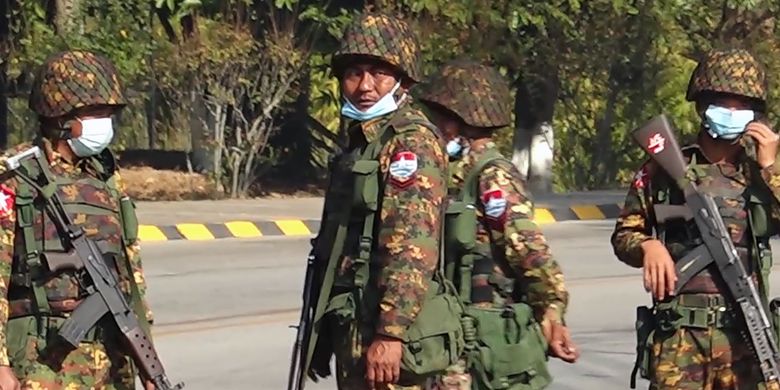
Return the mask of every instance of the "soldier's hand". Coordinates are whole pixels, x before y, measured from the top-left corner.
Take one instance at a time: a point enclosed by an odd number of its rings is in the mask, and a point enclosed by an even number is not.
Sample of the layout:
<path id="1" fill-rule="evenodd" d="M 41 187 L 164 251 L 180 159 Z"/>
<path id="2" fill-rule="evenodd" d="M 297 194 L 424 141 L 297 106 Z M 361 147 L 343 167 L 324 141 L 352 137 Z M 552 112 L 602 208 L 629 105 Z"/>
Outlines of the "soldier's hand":
<path id="1" fill-rule="evenodd" d="M 661 300 L 673 295 L 677 278 L 674 262 L 671 257 L 667 249 L 661 241 L 653 239 L 642 243 L 642 248 L 644 252 L 643 260 L 644 286 L 647 292 L 651 292 L 656 299 Z"/>
<path id="2" fill-rule="evenodd" d="M 377 335 L 368 349 L 366 358 L 367 364 L 366 378 L 368 382 L 370 390 L 375 390 L 379 384 L 392 384 L 398 382 L 400 375 L 400 365 L 402 354 L 402 345 L 401 340 L 381 335 Z"/>
<path id="3" fill-rule="evenodd" d="M 569 329 L 562 324 L 557 322 L 550 325 L 550 335 L 548 338 L 549 350 L 549 354 L 554 357 L 558 358 L 568 363 L 573 363 L 579 358 L 579 352 L 576 346 L 571 339 Z"/>
<path id="4" fill-rule="evenodd" d="M 20 384 L 13 371 L 10 366 L 0 366 L 0 390 L 20 390 L 21 388 Z"/>
<path id="5" fill-rule="evenodd" d="M 156 388 L 154 382 L 150 380 L 146 380 L 145 383 L 145 390 L 155 390 Z"/>
<path id="6" fill-rule="evenodd" d="M 780 135 L 774 132 L 765 124 L 761 122 L 755 121 L 748 124 L 746 128 L 746 134 L 754 138 L 757 144 L 756 157 L 759 164 L 762 168 L 766 168 L 774 164 L 780 142 Z"/>

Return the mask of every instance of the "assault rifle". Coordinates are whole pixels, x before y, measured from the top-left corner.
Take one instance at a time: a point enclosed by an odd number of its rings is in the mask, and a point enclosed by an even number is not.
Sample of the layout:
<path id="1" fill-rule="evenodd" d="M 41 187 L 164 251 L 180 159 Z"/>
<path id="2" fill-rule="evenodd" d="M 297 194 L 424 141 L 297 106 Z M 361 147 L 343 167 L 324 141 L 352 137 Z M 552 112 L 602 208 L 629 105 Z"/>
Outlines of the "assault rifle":
<path id="1" fill-rule="evenodd" d="M 4 164 L 8 171 L 14 171 L 18 177 L 32 186 L 45 198 L 47 210 L 60 233 L 67 237 L 66 242 L 70 247 L 68 251 L 61 255 L 50 253 L 45 254 L 47 265 L 53 273 L 61 269 L 72 269 L 85 271 L 87 277 L 83 283 L 88 295 L 75 309 L 59 330 L 59 335 L 72 346 L 78 347 L 88 331 L 108 314 L 120 331 L 131 353 L 133 360 L 140 369 L 142 379 L 151 380 L 157 390 L 180 389 L 184 387 L 183 383 L 172 386 L 159 359 L 152 342 L 140 325 L 138 318 L 120 290 L 118 277 L 110 267 L 96 242 L 87 237 L 83 229 L 73 223 L 56 191 L 51 190 L 51 177 L 48 162 L 41 162 L 42 156 L 39 147 L 34 147 L 7 159 Z M 32 158 L 40 170 L 37 176 L 33 177 L 24 169 L 20 169 L 23 162 Z"/>
<path id="2" fill-rule="evenodd" d="M 739 307 L 747 328 L 747 334 L 743 334 L 756 356 L 766 384 L 777 386 L 780 382 L 780 356 L 772 327 L 755 284 L 739 257 L 715 202 L 710 195 L 700 192 L 687 176 L 687 164 L 679 147 L 672 128 L 666 116 L 662 114 L 654 118 L 642 127 L 633 132 L 634 139 L 650 156 L 677 184 L 683 192 L 686 205 L 655 205 L 654 210 L 657 222 L 662 223 L 669 219 L 682 218 L 689 221 L 693 219 L 701 236 L 702 244 L 695 248 L 676 263 L 678 279 L 675 289 L 675 294 L 679 293 L 681 287 L 695 275 L 710 264 L 715 263 L 728 288 L 731 295 Z"/>
<path id="3" fill-rule="evenodd" d="M 299 322 L 298 326 L 290 326 L 297 329 L 296 338 L 293 347 L 290 370 L 288 380 L 288 390 L 303 390 L 305 384 L 306 364 L 308 353 L 308 342 L 314 319 L 314 307 L 310 304 L 313 300 L 313 280 L 315 272 L 315 259 L 314 250 L 313 248 L 307 259 L 307 263 L 302 300 L 303 300 Z"/>

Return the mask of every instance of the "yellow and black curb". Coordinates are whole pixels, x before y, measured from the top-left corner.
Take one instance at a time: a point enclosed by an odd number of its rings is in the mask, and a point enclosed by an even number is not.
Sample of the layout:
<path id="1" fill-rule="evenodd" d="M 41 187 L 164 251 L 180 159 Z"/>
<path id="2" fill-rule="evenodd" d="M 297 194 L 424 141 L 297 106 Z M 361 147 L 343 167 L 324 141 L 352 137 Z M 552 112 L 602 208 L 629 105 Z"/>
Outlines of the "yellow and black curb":
<path id="1" fill-rule="evenodd" d="M 253 221 L 234 221 L 222 223 L 184 223 L 172 225 L 142 225 L 138 228 L 141 241 L 168 241 L 179 240 L 202 241 L 229 238 L 249 238 L 291 236 L 310 236 L 318 232 L 320 225 L 320 220 L 296 219 L 283 219 L 279 220 Z M 536 207 L 534 221 L 539 224 L 546 224 L 565 221 L 582 220 L 601 220 L 618 218 L 621 206 L 617 204 L 605 204 L 601 205 L 573 205 L 568 207 L 554 208 Z"/>

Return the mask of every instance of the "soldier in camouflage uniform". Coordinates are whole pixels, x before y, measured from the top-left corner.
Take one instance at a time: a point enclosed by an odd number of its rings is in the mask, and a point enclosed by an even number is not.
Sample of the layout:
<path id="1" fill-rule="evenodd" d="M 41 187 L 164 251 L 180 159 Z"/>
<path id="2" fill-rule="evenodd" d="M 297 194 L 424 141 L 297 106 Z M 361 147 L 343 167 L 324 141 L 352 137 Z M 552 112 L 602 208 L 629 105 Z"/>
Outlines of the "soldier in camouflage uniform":
<path id="1" fill-rule="evenodd" d="M 476 225 L 476 245 L 485 247 L 486 255 L 475 260 L 470 282 L 470 295 L 463 298 L 473 306 L 488 308 L 503 308 L 510 302 L 525 301 L 533 310 L 533 316 L 542 326 L 544 335 L 548 342 L 550 354 L 568 362 L 574 362 L 578 354 L 563 320 L 568 300 L 563 275 L 542 233 L 533 221 L 533 204 L 516 167 L 499 153 L 492 137 L 495 131 L 511 124 L 511 98 L 508 84 L 496 70 L 473 61 L 461 59 L 448 63 L 426 84 L 420 99 L 431 110 L 434 122 L 443 132 L 448 141 L 446 149 L 451 159 L 449 189 L 450 197 L 456 198 L 465 187 L 475 187 Z M 484 389 L 482 385 L 474 384 L 464 362 L 452 367 L 437 385 L 441 389 Z"/>
<path id="2" fill-rule="evenodd" d="M 676 280 L 675 262 L 700 242 L 691 222 L 676 220 L 660 223 L 656 221 L 652 206 L 656 204 L 684 204 L 684 198 L 680 190 L 660 168 L 648 161 L 635 176 L 611 239 L 615 254 L 623 262 L 633 267 L 643 267 L 645 289 L 652 294 L 655 306 L 649 322 L 648 332 L 639 332 L 640 352 L 636 366 L 650 382 L 650 389 L 749 389 L 764 388 L 762 374 L 748 342 L 741 334 L 745 326 L 739 310 L 714 263 L 697 274 L 674 295 Z M 770 236 L 776 234 L 780 215 L 777 202 L 780 197 L 780 167 L 775 162 L 779 137 L 763 119 L 766 109 L 767 85 L 761 65 L 747 51 L 731 49 L 711 52 L 693 71 L 686 98 L 694 103 L 702 121 L 697 141 L 684 147 L 683 152 L 689 164 L 689 174 L 700 190 L 713 196 L 741 259 L 761 290 L 762 298 L 766 301 L 768 273 L 771 267 Z"/>
<path id="3" fill-rule="evenodd" d="M 75 349 L 57 336 L 58 328 L 83 299 L 86 293 L 79 283 L 80 273 L 74 270 L 48 271 L 41 255 L 65 250 L 55 225 L 45 212 L 36 189 L 6 171 L 0 185 L 0 389 L 135 389 L 134 368 L 121 343 L 117 327 L 106 317 L 89 331 L 81 345 Z M 145 285 L 137 235 L 137 223 L 133 205 L 126 196 L 111 152 L 106 148 L 113 137 L 112 118 L 126 103 L 114 66 L 105 58 L 86 51 L 65 51 L 49 57 L 37 73 L 29 103 L 32 110 L 39 115 L 40 135 L 32 144 L 24 144 L 7 153 L 6 157 L 35 146 L 40 147 L 49 163 L 56 189 L 72 219 L 113 258 L 128 302 L 134 304 L 142 322 L 145 315 L 151 322 L 151 313 L 144 299 Z M 154 385 L 148 382 L 145 388 L 153 389 Z"/>
<path id="4" fill-rule="evenodd" d="M 400 373 L 402 342 L 420 310 L 439 258 L 440 218 L 446 195 L 446 173 L 447 161 L 438 131 L 414 105 L 407 89 L 420 80 L 419 48 L 417 40 L 406 23 L 387 15 L 364 13 L 346 31 L 340 47 L 332 59 L 332 71 L 340 82 L 343 99 L 341 131 L 346 137 L 343 151 L 331 161 L 329 189 L 325 199 L 323 223 L 314 248 L 318 263 L 336 263 L 333 279 L 322 282 L 320 296 L 327 304 L 311 366 L 310 376 L 328 376 L 331 353 L 335 354 L 338 389 L 421 389 L 427 378 L 403 378 Z"/>

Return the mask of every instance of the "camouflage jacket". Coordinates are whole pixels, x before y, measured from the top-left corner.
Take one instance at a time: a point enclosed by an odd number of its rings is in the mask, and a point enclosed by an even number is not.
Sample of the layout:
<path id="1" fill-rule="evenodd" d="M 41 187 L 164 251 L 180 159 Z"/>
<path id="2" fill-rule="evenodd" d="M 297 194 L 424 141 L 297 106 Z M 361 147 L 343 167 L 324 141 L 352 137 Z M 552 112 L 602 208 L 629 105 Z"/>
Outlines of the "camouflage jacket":
<path id="1" fill-rule="evenodd" d="M 378 334 L 401 338 L 417 316 L 439 259 L 439 248 L 444 201 L 446 197 L 446 179 L 447 162 L 441 141 L 431 129 L 418 124 L 409 123 L 401 126 L 415 127 L 398 130 L 384 145 L 379 153 L 380 189 L 376 228 L 374 235 L 375 249 L 371 261 L 377 265 L 378 275 L 374 279 L 379 292 L 379 311 L 376 329 Z M 425 119 L 424 115 L 413 108 L 407 97 L 396 112 L 363 123 L 344 118 L 348 140 L 347 153 L 364 150 L 367 145 L 378 138 L 381 132 L 392 120 L 405 119 Z M 349 277 L 347 270 L 350 266 L 350 253 L 346 253 L 340 262 L 338 277 Z"/>
<path id="2" fill-rule="evenodd" d="M 559 317 L 550 319 L 562 321 L 568 302 L 569 295 L 565 287 L 563 274 L 559 265 L 555 260 L 544 236 L 533 220 L 533 203 L 516 168 L 510 163 L 492 163 L 482 171 L 478 178 L 479 203 L 477 209 L 478 222 L 477 235 L 477 243 L 489 243 L 494 247 L 493 254 L 498 253 L 502 255 L 494 268 L 494 273 L 518 280 L 519 291 L 525 302 L 533 307 L 536 317 L 540 322 L 548 308 Z M 492 141 L 469 149 L 465 155 L 452 166 L 449 187 L 449 196 L 455 196 L 460 192 L 465 180 L 472 168 L 486 151 L 496 147 Z"/>
<path id="3" fill-rule="evenodd" d="M 744 155 L 737 164 L 710 164 L 695 144 L 682 149 L 689 163 L 689 176 L 696 178 L 700 190 L 713 196 L 734 244 L 747 269 L 757 278 L 756 271 L 749 259 L 752 248 L 752 236 L 747 216 L 749 191 L 753 189 L 764 190 L 775 200 L 780 199 L 780 169 L 777 164 L 762 170 Z M 668 196 L 670 202 L 676 204 L 684 203 L 680 193 L 664 172 L 651 161 L 645 163 L 635 176 L 627 195 L 624 205 L 611 238 L 614 251 L 619 260 L 633 267 L 642 267 L 644 254 L 640 244 L 655 237 L 655 231 L 659 226 L 655 219 L 652 208 L 654 204 L 666 202 L 659 197 Z M 720 293 L 725 287 L 714 264 L 690 280 L 682 292 Z M 666 229 L 666 245 L 674 259 L 681 257 L 688 249 L 690 237 L 686 236 L 683 225 L 668 225 Z M 780 209 L 774 200 L 770 205 L 770 223 L 776 226 L 780 223 Z M 658 191 L 669 187 L 669 195 L 662 195 Z"/>
<path id="4" fill-rule="evenodd" d="M 5 327 L 9 317 L 9 289 L 12 270 L 16 269 L 19 256 L 25 252 L 20 228 L 17 223 L 16 194 L 20 179 L 5 176 L 0 188 L 0 248 L 0 365 L 9 365 L 9 359 L 6 348 L 6 334 Z M 152 321 L 152 313 L 145 299 L 146 287 L 138 240 L 122 245 L 122 228 L 117 217 L 109 215 L 70 215 L 74 222 L 84 228 L 88 237 L 105 240 L 123 249 L 133 271 L 133 277 L 139 289 L 148 320 Z M 108 191 L 100 190 L 87 184 L 75 184 L 59 186 L 58 192 L 64 202 L 80 200 L 119 212 L 119 199 L 114 199 Z M 58 152 L 51 152 L 48 156 L 52 174 L 56 177 L 72 180 L 78 180 L 96 177 L 94 169 L 86 160 L 81 160 L 74 165 L 68 162 Z M 75 299 L 79 297 L 79 286 L 75 277 L 66 272 L 48 280 L 45 286 L 49 301 L 56 300 Z M 34 219 L 35 239 L 45 241 L 57 240 L 58 235 L 55 225 L 51 220 L 36 212 Z M 120 195 L 126 193 L 119 174 L 115 172 L 117 190 Z M 8 157 L 29 148 L 31 144 L 23 144 L 4 155 Z M 130 291 L 130 281 L 120 279 L 120 287 L 129 297 Z M 42 141 L 41 150 L 48 150 L 48 141 Z M 120 277 L 128 273 L 119 271 Z"/>

